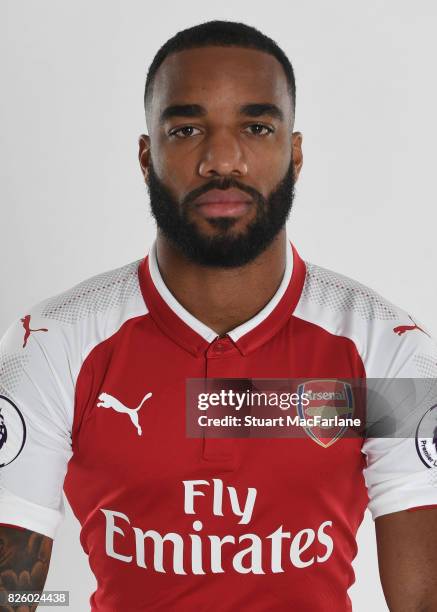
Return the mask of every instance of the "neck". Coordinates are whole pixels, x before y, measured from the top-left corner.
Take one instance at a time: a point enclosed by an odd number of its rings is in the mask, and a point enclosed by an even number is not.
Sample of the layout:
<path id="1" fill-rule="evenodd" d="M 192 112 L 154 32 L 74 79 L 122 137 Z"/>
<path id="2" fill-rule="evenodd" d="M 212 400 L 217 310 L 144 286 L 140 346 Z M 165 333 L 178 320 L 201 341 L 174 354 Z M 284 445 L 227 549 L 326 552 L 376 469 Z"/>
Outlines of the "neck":
<path id="1" fill-rule="evenodd" d="M 267 304 L 277 291 L 284 273 L 286 261 L 286 232 L 285 227 L 267 249 L 251 262 L 243 266 L 235 268 L 213 268 L 200 265 L 187 259 L 159 231 L 156 240 L 158 266 L 164 282 L 169 290 L 183 307 L 195 317 L 213 330 L 219 335 L 223 335 L 253 317 Z"/>

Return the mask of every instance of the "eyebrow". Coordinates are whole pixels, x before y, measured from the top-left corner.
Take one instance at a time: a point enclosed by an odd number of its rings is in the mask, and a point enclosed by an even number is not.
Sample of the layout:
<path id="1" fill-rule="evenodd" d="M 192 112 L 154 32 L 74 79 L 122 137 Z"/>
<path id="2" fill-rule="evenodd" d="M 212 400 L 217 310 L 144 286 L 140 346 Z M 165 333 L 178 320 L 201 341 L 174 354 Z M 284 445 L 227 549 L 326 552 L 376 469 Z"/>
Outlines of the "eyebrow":
<path id="1" fill-rule="evenodd" d="M 187 118 L 202 117 L 206 116 L 207 112 L 206 108 L 198 104 L 179 104 L 177 105 L 170 105 L 163 110 L 160 116 L 160 122 L 164 122 L 169 119 L 176 117 L 183 117 Z M 240 106 L 239 113 L 254 118 L 267 115 L 282 121 L 284 117 L 282 111 L 277 105 L 270 103 L 251 103 Z"/>
<path id="2" fill-rule="evenodd" d="M 259 117 L 263 115 L 269 115 L 272 117 L 282 121 L 284 117 L 281 109 L 277 105 L 270 103 L 254 103 L 250 104 L 247 104 L 240 107 L 240 113 L 250 117 Z"/>
<path id="3" fill-rule="evenodd" d="M 181 104 L 179 105 L 173 105 L 166 107 L 163 111 L 160 116 L 160 121 L 164 122 L 169 119 L 175 117 L 201 117 L 206 115 L 207 113 L 206 109 L 200 105 L 196 104 Z"/>

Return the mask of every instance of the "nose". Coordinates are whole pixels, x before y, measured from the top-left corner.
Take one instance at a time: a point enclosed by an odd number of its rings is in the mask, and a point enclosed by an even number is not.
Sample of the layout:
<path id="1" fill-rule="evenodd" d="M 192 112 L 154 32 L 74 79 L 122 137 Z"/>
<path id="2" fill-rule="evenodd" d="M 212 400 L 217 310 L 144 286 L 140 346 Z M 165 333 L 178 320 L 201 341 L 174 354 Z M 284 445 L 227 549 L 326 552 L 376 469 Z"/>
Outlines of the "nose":
<path id="1" fill-rule="evenodd" d="M 208 178 L 222 176 L 236 176 L 241 177 L 247 175 L 248 167 L 238 139 L 227 131 L 224 130 L 209 136 L 204 142 L 204 147 L 198 170 L 201 177 Z"/>

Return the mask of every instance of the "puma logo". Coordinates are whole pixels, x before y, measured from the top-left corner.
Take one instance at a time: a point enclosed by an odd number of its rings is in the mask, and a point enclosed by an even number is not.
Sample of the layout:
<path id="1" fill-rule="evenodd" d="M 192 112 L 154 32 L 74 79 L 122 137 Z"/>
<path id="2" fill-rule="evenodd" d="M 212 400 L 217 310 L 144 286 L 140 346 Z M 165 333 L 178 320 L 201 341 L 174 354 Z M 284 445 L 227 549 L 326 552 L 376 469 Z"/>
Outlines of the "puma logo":
<path id="1" fill-rule="evenodd" d="M 47 328 L 31 329 L 30 326 L 30 321 L 31 315 L 26 315 L 25 317 L 21 318 L 21 321 L 23 325 L 25 332 L 24 339 L 23 348 L 25 348 L 29 337 L 31 333 L 40 331 L 47 332 L 48 330 Z"/>
<path id="2" fill-rule="evenodd" d="M 416 329 L 421 331 L 427 335 L 430 338 L 429 334 L 416 324 L 410 315 L 409 316 L 410 319 L 414 325 L 402 325 L 394 328 L 393 331 L 394 332 L 400 336 L 406 332 L 406 331 L 410 331 Z"/>
<path id="3" fill-rule="evenodd" d="M 139 436 L 143 435 L 142 434 L 142 430 L 139 424 L 138 412 L 146 400 L 152 396 L 152 393 L 150 392 L 145 395 L 138 407 L 134 408 L 129 408 L 123 405 L 119 400 L 107 393 L 104 392 L 99 395 L 98 399 L 101 401 L 97 403 L 97 407 L 110 408 L 114 409 L 116 412 L 125 413 L 129 415 L 131 421 L 136 428 Z"/>

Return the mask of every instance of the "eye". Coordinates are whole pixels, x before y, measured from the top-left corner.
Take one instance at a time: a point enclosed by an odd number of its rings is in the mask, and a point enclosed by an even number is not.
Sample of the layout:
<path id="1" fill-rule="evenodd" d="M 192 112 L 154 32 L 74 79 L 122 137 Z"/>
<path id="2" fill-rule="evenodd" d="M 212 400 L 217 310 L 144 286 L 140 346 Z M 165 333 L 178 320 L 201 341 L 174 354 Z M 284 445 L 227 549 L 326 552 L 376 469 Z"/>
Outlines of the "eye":
<path id="1" fill-rule="evenodd" d="M 260 123 L 250 124 L 245 130 L 249 130 L 252 135 L 257 136 L 266 136 L 274 132 L 274 129 L 270 127 Z"/>
<path id="2" fill-rule="evenodd" d="M 174 129 L 169 132 L 169 136 L 174 137 L 181 139 L 185 139 L 197 134 L 194 132 L 200 133 L 199 129 L 189 125 L 188 125 L 178 128 Z"/>

